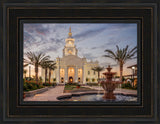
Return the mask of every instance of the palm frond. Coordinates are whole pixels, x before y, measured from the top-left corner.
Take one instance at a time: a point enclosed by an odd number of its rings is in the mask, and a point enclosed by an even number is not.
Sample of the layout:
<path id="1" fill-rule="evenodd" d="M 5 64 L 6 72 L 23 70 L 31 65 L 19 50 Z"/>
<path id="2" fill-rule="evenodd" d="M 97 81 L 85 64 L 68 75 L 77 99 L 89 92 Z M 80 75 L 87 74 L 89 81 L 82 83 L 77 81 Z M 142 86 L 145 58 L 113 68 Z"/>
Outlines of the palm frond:
<path id="1" fill-rule="evenodd" d="M 115 58 L 113 56 L 109 55 L 103 55 L 103 57 L 107 57 L 115 60 Z"/>
<path id="2" fill-rule="evenodd" d="M 131 50 L 127 53 L 130 54 L 134 51 L 136 50 L 137 52 L 137 46 L 135 47 Z"/>
<path id="3" fill-rule="evenodd" d="M 106 52 L 110 55 L 111 55 L 116 58 L 116 54 L 112 51 L 107 49 L 107 50 L 104 51 Z"/>
<path id="4" fill-rule="evenodd" d="M 99 72 L 103 70 L 105 68 L 103 67 L 98 66 L 91 69 L 94 71 L 95 71 Z"/>
<path id="5" fill-rule="evenodd" d="M 25 67 L 29 65 L 30 64 L 24 64 L 23 67 Z"/>

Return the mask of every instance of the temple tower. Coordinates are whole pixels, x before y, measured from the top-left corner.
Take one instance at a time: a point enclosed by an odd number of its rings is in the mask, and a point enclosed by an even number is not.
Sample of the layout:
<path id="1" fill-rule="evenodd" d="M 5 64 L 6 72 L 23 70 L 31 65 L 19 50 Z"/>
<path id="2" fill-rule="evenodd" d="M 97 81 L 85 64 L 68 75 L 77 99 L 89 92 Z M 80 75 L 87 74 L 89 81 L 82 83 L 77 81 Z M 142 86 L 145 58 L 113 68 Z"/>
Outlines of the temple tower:
<path id="1" fill-rule="evenodd" d="M 63 56 L 74 55 L 78 56 L 77 55 L 77 49 L 74 43 L 75 41 L 74 37 L 73 39 L 72 37 L 71 26 L 69 29 L 68 38 L 65 39 L 65 45 L 63 51 Z"/>

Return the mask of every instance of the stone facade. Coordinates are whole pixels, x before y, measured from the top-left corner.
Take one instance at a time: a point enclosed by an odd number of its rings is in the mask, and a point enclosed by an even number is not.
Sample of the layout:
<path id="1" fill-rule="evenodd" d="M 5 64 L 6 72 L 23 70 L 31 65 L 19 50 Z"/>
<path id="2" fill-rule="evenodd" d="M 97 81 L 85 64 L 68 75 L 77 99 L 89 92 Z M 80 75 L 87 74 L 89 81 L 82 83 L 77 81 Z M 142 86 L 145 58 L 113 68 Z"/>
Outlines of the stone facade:
<path id="1" fill-rule="evenodd" d="M 63 51 L 63 56 L 62 58 L 58 57 L 56 59 L 56 64 L 57 68 L 53 71 L 52 70 L 51 77 L 51 81 L 54 81 L 58 83 L 83 83 L 83 84 L 91 82 L 97 82 L 98 77 L 98 73 L 93 71 L 92 68 L 98 66 L 99 66 L 98 61 L 92 62 L 87 62 L 86 58 L 80 58 L 78 55 L 78 51 L 75 45 L 75 40 L 72 36 L 71 28 L 69 29 L 68 38 L 65 39 L 65 45 Z M 44 81 L 44 69 L 42 69 L 42 78 Z"/>

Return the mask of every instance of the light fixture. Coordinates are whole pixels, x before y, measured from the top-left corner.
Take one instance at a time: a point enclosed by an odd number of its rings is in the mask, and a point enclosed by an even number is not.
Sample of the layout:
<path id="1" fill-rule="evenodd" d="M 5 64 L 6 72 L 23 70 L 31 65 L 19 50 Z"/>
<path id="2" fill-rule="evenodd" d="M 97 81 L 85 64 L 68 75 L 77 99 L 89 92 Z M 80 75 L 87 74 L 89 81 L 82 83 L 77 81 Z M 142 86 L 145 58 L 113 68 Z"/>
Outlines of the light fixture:
<path id="1" fill-rule="evenodd" d="M 134 71 L 135 67 L 135 66 L 133 66 L 132 68 Z"/>

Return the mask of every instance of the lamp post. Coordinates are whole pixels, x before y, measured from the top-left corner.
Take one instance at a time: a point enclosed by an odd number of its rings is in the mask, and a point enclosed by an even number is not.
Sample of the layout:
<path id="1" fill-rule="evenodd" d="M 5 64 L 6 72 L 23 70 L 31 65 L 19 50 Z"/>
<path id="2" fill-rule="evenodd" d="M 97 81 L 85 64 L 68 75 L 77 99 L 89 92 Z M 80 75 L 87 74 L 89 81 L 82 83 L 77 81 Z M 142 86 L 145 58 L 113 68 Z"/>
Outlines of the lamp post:
<path id="1" fill-rule="evenodd" d="M 135 67 L 133 65 L 132 69 L 133 75 L 133 88 L 134 86 L 134 77 Z"/>

